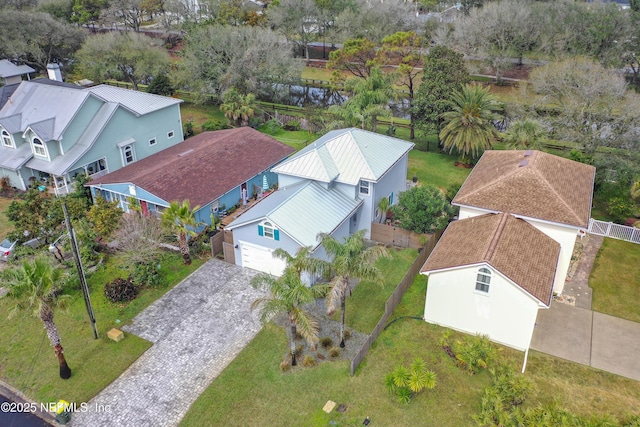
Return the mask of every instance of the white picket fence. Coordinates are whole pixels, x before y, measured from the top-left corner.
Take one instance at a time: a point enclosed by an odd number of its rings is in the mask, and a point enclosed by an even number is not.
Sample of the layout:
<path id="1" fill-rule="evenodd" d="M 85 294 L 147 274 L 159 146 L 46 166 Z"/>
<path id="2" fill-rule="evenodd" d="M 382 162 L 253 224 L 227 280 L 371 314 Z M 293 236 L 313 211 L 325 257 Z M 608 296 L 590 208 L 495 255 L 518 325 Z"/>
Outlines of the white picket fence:
<path id="1" fill-rule="evenodd" d="M 588 232 L 592 234 L 600 235 L 617 239 L 628 241 L 635 243 L 640 244 L 640 229 L 638 228 L 598 220 L 590 219 L 589 224 Z"/>

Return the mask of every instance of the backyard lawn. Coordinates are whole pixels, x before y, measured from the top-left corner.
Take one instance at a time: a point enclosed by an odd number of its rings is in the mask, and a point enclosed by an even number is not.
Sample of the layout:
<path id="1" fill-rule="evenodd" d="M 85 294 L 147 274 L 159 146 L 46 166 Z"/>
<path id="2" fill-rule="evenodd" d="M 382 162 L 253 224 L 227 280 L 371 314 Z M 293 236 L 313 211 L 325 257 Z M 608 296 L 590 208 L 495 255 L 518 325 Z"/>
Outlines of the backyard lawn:
<path id="1" fill-rule="evenodd" d="M 11 224 L 6 216 L 5 212 L 8 206 L 11 202 L 11 199 L 0 197 L 0 241 L 4 239 L 7 234 L 13 230 L 13 228 Z"/>
<path id="2" fill-rule="evenodd" d="M 445 190 L 453 183 L 462 184 L 472 169 L 456 167 L 454 164 L 457 156 L 453 156 L 436 152 L 427 152 L 419 151 L 414 149 L 409 154 L 408 178 L 410 178 L 415 174 L 418 178 L 418 182 L 422 184 L 431 184 Z"/>
<path id="3" fill-rule="evenodd" d="M 593 290 L 593 297 L 592 304 L 595 311 L 630 320 L 640 323 L 640 244 L 633 243 L 609 238 L 605 238 L 602 246 L 597 256 L 589 281 L 589 285 Z"/>
<path id="4" fill-rule="evenodd" d="M 61 336 L 66 358 L 73 373 L 71 378 L 65 381 L 59 378 L 57 360 L 48 340 L 41 321 L 28 314 L 21 313 L 7 321 L 8 312 L 14 305 L 14 301 L 7 297 L 0 298 L 0 317 L 3 327 L 0 336 L 0 378 L 38 402 L 49 402 L 61 399 L 77 403 L 86 402 L 115 379 L 145 351 L 152 345 L 141 338 L 127 334 L 123 341 L 116 343 L 106 337 L 107 332 L 114 327 L 119 328 L 130 322 L 134 316 L 148 306 L 203 263 L 200 259 L 194 258 L 192 266 L 184 266 L 182 258 L 179 254 L 165 253 L 161 262 L 161 274 L 166 285 L 155 288 L 143 290 L 135 300 L 128 304 L 113 304 L 104 297 L 103 285 L 117 277 L 125 277 L 128 273 L 120 267 L 119 259 L 113 256 L 104 267 L 88 277 L 92 303 L 96 317 L 99 338 L 94 340 L 81 292 L 76 289 L 66 291 L 74 297 L 69 313 L 56 312 L 55 319 Z"/>
<path id="5" fill-rule="evenodd" d="M 471 416 L 479 412 L 482 389 L 491 382 L 487 371 L 472 376 L 460 370 L 441 348 L 439 342 L 445 329 L 410 317 L 404 317 L 389 325 L 376 341 L 354 377 L 349 376 L 349 362 L 345 360 L 322 363 L 313 368 L 300 368 L 284 373 L 280 371 L 279 365 L 287 345 L 285 330 L 269 323 L 208 388 L 192 406 L 181 426 L 221 425 L 230 426 L 286 425 L 307 426 L 360 426 L 367 415 L 376 426 L 402 425 L 462 426 L 474 425 Z M 534 382 L 534 389 L 524 407 L 532 407 L 557 400 L 561 406 L 579 415 L 610 414 L 621 419 L 640 407 L 640 388 L 638 382 L 536 352 L 530 351 L 526 375 Z M 426 391 L 416 396 L 409 405 L 398 403 L 385 389 L 385 376 L 400 364 L 408 365 L 418 355 L 425 360 L 428 368 L 437 372 L 436 389 Z M 347 322 L 349 327 L 368 333 L 383 310 L 380 306 L 393 287 L 362 286 L 360 294 L 357 286 L 352 297 L 347 300 Z M 393 320 L 402 316 L 422 316 L 426 290 L 426 277 L 418 276 L 394 313 Z M 395 254 L 393 259 L 379 264 L 394 282 L 412 261 L 415 252 L 403 251 Z M 522 365 L 523 353 L 502 347 L 500 358 L 502 362 L 513 364 L 518 371 Z M 328 415 L 321 409 L 328 399 L 347 406 L 344 413 L 332 412 Z M 366 305 L 367 295 L 372 301 Z"/>

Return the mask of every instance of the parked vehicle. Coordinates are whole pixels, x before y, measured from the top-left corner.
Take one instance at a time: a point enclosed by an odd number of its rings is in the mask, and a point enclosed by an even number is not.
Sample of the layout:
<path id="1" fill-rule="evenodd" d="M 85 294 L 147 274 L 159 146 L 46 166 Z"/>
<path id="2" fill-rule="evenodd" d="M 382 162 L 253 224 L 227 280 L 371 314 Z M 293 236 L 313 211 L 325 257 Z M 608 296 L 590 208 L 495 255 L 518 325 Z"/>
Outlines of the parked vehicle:
<path id="1" fill-rule="evenodd" d="M 5 238 L 0 244 L 0 260 L 5 262 L 9 260 L 14 255 L 14 251 L 17 244 L 18 244 L 17 240 L 10 240 L 9 238 Z M 38 238 L 34 238 L 27 241 L 21 245 L 32 247 L 30 248 L 36 249 L 41 246 L 41 242 Z"/>

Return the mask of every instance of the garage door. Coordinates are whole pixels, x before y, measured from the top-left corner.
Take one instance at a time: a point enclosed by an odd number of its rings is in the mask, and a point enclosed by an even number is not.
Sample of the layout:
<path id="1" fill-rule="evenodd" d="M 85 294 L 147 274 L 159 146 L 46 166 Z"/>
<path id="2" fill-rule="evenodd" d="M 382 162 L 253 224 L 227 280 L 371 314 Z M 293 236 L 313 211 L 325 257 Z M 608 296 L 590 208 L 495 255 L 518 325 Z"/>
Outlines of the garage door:
<path id="1" fill-rule="evenodd" d="M 286 265 L 285 261 L 277 258 L 273 257 L 271 249 L 246 243 L 240 242 L 242 265 L 244 267 L 279 276 L 281 275 Z"/>

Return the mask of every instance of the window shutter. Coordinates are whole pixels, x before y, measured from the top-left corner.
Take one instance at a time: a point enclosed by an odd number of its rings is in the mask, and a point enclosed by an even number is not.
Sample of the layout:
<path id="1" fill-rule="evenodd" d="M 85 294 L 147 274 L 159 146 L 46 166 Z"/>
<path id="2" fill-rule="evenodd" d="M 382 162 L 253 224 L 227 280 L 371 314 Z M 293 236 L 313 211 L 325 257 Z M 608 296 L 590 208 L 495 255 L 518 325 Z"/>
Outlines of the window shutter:
<path id="1" fill-rule="evenodd" d="M 258 225 L 258 232 L 259 236 L 264 236 L 264 229 L 262 225 Z"/>
<path id="2" fill-rule="evenodd" d="M 393 205 L 394 199 L 394 193 L 392 192 L 390 196 L 390 205 Z"/>
<path id="3" fill-rule="evenodd" d="M 279 231 L 278 229 L 274 229 L 274 240 L 278 241 L 279 239 Z"/>

